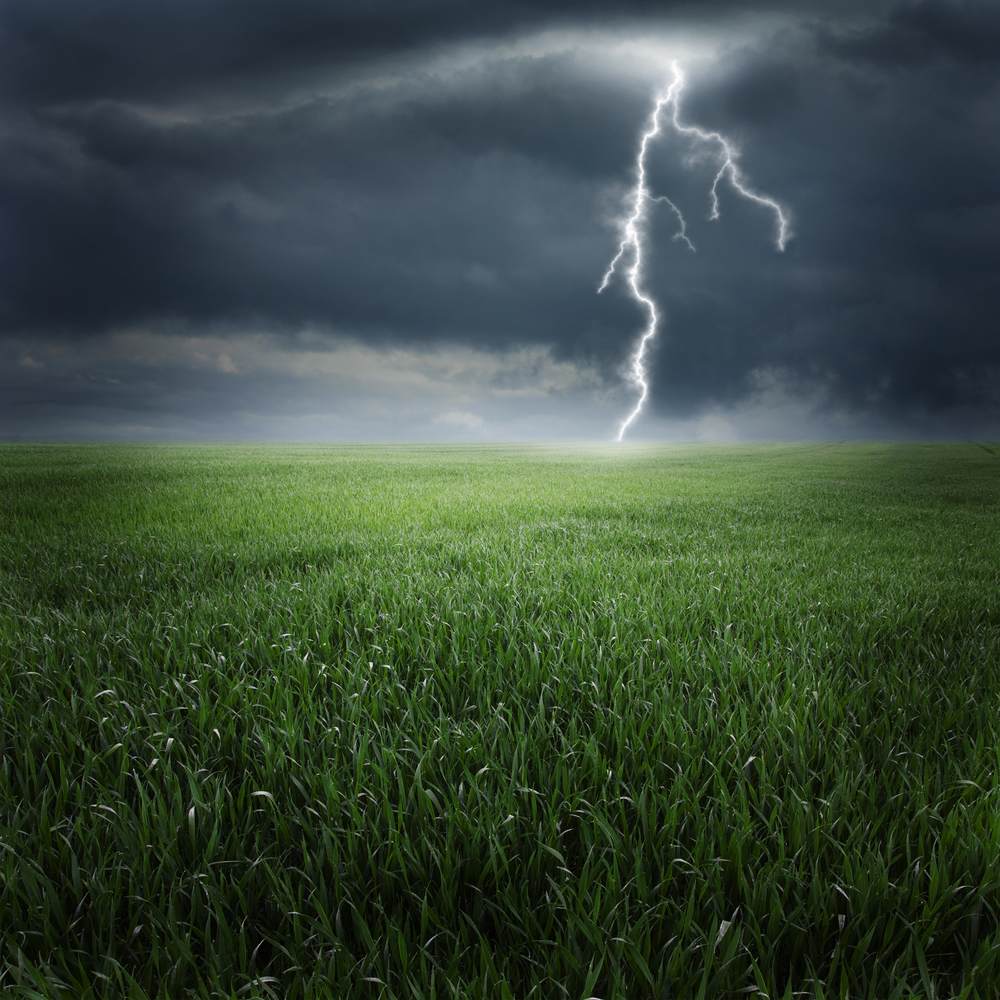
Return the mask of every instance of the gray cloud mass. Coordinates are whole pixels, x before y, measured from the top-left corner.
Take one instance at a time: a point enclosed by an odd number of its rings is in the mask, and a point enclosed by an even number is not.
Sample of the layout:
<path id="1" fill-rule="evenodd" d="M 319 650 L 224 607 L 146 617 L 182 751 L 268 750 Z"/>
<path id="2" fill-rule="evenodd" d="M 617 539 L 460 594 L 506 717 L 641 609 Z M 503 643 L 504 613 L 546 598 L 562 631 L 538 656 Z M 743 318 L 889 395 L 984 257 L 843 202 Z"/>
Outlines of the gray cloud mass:
<path id="1" fill-rule="evenodd" d="M 686 75 L 681 118 L 733 138 L 747 184 L 779 200 L 792 215 L 794 238 L 778 253 L 772 214 L 720 184 L 720 219 L 708 219 L 714 162 L 700 145 L 667 129 L 650 149 L 649 184 L 684 211 L 695 253 L 675 238 L 676 218 L 662 203 L 650 208 L 645 283 L 666 317 L 651 357 L 651 398 L 634 437 L 1000 436 L 1000 8 L 987 1 L 926 0 L 893 4 L 408 3 L 95 3 L 80 7 L 47 0 L 11 0 L 0 14 L 0 434 L 7 437 L 459 439 L 612 437 L 635 395 L 623 375 L 645 317 L 619 280 L 598 296 L 597 285 L 617 247 L 639 137 L 677 59 Z"/>

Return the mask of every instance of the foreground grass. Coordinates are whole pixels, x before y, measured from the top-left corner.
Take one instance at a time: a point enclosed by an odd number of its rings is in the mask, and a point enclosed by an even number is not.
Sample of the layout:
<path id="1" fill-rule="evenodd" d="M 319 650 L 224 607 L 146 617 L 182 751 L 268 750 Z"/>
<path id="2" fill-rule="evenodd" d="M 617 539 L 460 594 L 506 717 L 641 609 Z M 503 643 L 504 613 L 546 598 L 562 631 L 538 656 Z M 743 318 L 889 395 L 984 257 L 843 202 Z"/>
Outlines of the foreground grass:
<path id="1" fill-rule="evenodd" d="M 1000 621 L 1000 454 L 970 444 L 559 449 L 439 448 L 7 447 L 0 449 L 0 991 L 27 996 L 534 997 L 822 997 L 995 996 L 1000 973 L 1000 811 L 997 794 Z"/>

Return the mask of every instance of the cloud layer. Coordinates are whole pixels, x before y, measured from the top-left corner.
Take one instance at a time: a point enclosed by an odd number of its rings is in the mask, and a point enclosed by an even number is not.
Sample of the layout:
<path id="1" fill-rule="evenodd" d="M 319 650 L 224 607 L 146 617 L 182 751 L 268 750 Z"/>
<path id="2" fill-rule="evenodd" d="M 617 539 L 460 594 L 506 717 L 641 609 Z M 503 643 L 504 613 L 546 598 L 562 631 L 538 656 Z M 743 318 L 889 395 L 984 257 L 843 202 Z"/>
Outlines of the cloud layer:
<path id="1" fill-rule="evenodd" d="M 650 153 L 651 187 L 684 209 L 696 254 L 677 241 L 670 211 L 652 211 L 647 284 L 668 317 L 653 357 L 651 405 L 635 436 L 702 431 L 755 436 L 1000 433 L 1000 345 L 996 325 L 1000 271 L 1000 19 L 995 4 L 933 1 L 895 5 L 685 5 L 384 3 L 379 5 L 186 3 L 134 5 L 108 0 L 80 10 L 34 0 L 7 4 L 0 34 L 5 97 L 0 176 L 0 419 L 8 436 L 610 437 L 630 398 L 621 376 L 643 318 L 620 286 L 594 294 L 616 243 L 638 137 L 677 57 L 688 75 L 682 117 L 735 139 L 747 179 L 791 208 L 796 236 L 779 255 L 768 215 L 721 186 L 720 220 L 707 219 L 712 166 L 679 136 L 665 135 Z"/>

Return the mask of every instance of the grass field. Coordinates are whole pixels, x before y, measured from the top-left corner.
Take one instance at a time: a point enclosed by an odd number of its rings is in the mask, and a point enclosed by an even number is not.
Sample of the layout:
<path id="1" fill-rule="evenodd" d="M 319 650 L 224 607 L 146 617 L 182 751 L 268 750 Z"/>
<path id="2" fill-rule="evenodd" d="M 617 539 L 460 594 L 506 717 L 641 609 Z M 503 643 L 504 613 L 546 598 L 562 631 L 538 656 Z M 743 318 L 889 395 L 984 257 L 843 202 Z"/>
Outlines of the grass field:
<path id="1" fill-rule="evenodd" d="M 0 446 L 0 994 L 15 996 L 548 998 L 873 997 L 1000 996 L 1000 446 L 966 444 L 549 447 Z"/>

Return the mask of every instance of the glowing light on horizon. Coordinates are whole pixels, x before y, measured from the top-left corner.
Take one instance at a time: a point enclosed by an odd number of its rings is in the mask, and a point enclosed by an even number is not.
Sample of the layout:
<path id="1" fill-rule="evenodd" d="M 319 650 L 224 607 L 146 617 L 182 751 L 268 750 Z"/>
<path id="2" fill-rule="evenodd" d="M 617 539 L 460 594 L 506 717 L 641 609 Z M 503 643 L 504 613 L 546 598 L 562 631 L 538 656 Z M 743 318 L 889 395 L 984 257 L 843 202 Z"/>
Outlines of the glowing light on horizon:
<path id="1" fill-rule="evenodd" d="M 631 212 L 622 224 L 623 236 L 617 253 L 610 263 L 597 290 L 603 293 L 623 256 L 631 253 L 631 262 L 625 272 L 625 280 L 633 296 L 647 311 L 648 319 L 633 356 L 630 378 L 640 389 L 639 399 L 620 427 L 617 440 L 622 442 L 625 431 L 639 415 L 650 392 L 645 357 L 650 342 L 656 335 L 660 317 L 655 301 L 642 287 L 644 225 L 649 204 L 665 203 L 676 217 L 679 228 L 672 238 L 684 243 L 692 253 L 696 249 L 687 234 L 686 220 L 677 205 L 664 195 L 652 196 L 646 182 L 646 156 L 651 141 L 661 133 L 661 115 L 665 108 L 671 108 L 670 125 L 678 133 L 718 147 L 717 159 L 720 164 L 710 189 L 711 221 L 720 218 L 718 185 L 725 176 L 740 195 L 771 210 L 775 216 L 777 225 L 776 248 L 783 252 L 791 234 L 789 216 L 773 198 L 759 194 L 746 186 L 737 163 L 737 149 L 717 131 L 706 131 L 696 126 L 682 124 L 679 119 L 679 99 L 685 81 L 677 63 L 672 63 L 673 79 L 667 91 L 657 97 L 648 128 L 641 136 L 636 163 L 636 184 L 630 196 Z"/>

